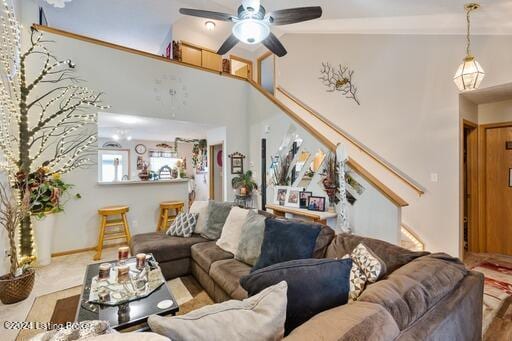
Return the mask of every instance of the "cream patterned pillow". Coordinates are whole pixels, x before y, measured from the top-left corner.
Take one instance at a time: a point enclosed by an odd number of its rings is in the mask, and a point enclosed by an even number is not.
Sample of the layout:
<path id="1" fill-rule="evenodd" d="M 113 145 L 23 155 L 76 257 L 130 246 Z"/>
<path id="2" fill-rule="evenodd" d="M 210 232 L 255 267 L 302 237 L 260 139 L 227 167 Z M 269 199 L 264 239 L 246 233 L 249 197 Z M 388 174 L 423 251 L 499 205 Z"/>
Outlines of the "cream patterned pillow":
<path id="1" fill-rule="evenodd" d="M 351 258 L 353 262 L 350 275 L 350 287 L 349 298 L 354 301 L 361 295 L 367 284 L 376 282 L 385 272 L 385 263 L 361 242 L 352 252 L 352 254 L 343 256 L 342 259 Z"/>
<path id="2" fill-rule="evenodd" d="M 183 212 L 178 214 L 178 215 L 173 222 L 167 232 L 167 234 L 171 236 L 175 236 L 186 237 L 186 238 L 191 237 L 196 225 L 197 221 L 198 214 L 194 213 L 189 213 Z"/>
<path id="3" fill-rule="evenodd" d="M 367 247 L 362 243 L 361 243 L 352 251 L 351 256 L 353 262 L 357 263 L 366 276 L 369 283 L 373 283 L 377 281 L 386 271 L 386 267 L 384 262 Z"/>

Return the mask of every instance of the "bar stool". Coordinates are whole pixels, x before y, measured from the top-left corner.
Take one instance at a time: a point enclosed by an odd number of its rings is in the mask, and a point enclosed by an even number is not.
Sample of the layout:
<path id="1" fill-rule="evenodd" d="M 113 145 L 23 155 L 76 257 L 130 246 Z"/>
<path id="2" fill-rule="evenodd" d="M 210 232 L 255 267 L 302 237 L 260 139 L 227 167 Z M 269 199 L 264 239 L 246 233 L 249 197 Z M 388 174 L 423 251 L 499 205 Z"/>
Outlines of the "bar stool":
<path id="1" fill-rule="evenodd" d="M 167 202 L 160 202 L 160 209 L 159 220 L 157 228 L 157 232 L 162 231 L 167 229 L 169 224 L 173 222 L 177 216 L 184 208 L 184 203 L 180 201 L 171 201 Z M 172 214 L 170 210 L 175 210 Z"/>
<path id="2" fill-rule="evenodd" d="M 105 207 L 98 210 L 98 213 L 101 217 L 101 222 L 96 253 L 93 260 L 99 260 L 101 257 L 104 241 L 124 238 L 128 244 L 131 238 L 128 222 L 125 214 L 129 211 L 129 206 L 113 206 L 109 207 Z M 114 229 L 108 229 L 111 227 L 118 227 Z"/>

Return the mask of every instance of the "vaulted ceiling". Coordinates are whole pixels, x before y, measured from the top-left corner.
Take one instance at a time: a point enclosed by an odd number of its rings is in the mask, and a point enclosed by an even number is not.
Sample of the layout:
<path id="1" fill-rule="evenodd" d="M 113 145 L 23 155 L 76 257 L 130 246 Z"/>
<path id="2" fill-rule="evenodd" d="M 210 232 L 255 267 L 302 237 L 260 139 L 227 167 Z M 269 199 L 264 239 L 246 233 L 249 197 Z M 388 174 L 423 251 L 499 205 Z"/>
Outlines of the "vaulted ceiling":
<path id="1" fill-rule="evenodd" d="M 304 0 L 262 0 L 262 4 L 268 11 L 283 8 L 318 5 L 322 6 L 324 13 L 320 20 L 280 27 L 277 34 L 290 33 L 344 33 L 367 34 L 465 34 L 465 24 L 463 5 L 468 0 Z M 177 12 L 180 7 L 187 7 L 234 13 L 240 4 L 238 0 L 73 0 L 63 8 L 56 8 L 43 2 L 49 24 L 59 28 L 148 51 L 157 52 L 171 25 L 177 22 L 197 29 L 203 21 L 199 19 L 184 17 Z M 473 34 L 512 34 L 512 0 L 481 0 L 482 9 L 473 14 Z M 230 28 L 229 23 L 220 23 L 214 33 L 208 33 L 221 44 Z"/>

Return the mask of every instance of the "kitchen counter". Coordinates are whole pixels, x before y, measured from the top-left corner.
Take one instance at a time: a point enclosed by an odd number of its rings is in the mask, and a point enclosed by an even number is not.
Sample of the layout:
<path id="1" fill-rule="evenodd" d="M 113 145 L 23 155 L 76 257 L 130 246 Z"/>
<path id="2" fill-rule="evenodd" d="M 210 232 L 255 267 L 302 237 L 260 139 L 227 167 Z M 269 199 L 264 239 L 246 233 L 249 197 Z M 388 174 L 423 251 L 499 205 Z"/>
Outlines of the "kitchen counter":
<path id="1" fill-rule="evenodd" d="M 131 185 L 152 184 L 164 184 L 183 183 L 187 182 L 191 179 L 185 178 L 180 179 L 160 180 L 147 181 L 139 180 L 128 180 L 113 182 L 97 182 L 98 185 L 103 186 L 108 186 L 127 185 Z"/>

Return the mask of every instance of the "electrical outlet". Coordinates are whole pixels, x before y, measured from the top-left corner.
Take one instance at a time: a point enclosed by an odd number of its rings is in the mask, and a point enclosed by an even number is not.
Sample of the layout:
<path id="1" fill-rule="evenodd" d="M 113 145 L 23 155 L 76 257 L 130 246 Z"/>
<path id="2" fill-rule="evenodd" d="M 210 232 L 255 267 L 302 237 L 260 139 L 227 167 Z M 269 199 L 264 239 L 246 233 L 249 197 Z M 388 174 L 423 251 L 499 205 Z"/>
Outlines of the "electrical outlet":
<path id="1" fill-rule="evenodd" d="M 430 176 L 431 182 L 436 183 L 439 181 L 438 173 L 431 173 Z"/>

